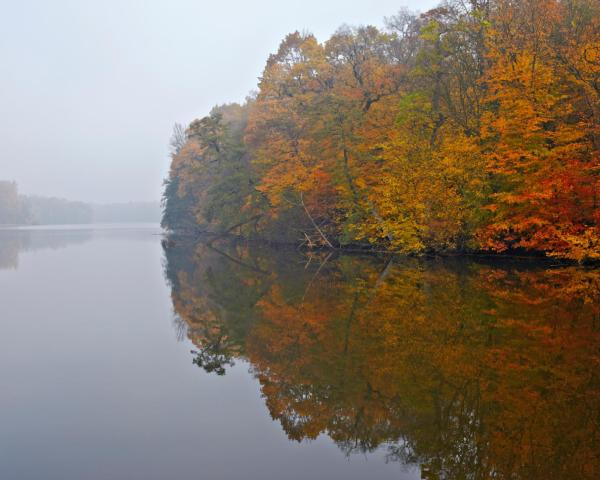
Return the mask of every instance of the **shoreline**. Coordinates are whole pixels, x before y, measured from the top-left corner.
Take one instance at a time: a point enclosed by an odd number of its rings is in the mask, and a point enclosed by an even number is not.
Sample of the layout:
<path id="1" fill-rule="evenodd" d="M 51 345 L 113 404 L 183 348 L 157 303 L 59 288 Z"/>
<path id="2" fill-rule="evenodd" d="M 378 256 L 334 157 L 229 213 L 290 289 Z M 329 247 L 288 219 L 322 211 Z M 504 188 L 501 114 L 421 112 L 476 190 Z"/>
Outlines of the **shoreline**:
<path id="1" fill-rule="evenodd" d="M 577 266 L 591 268 L 600 268 L 600 261 L 594 261 L 578 262 L 574 260 L 547 256 L 542 252 L 520 253 L 500 253 L 481 251 L 433 251 L 416 254 L 409 254 L 385 249 L 354 246 L 331 247 L 326 245 L 312 248 L 297 243 L 274 240 L 256 237 L 248 237 L 229 233 L 225 234 L 220 234 L 209 232 L 192 233 L 180 232 L 170 232 L 165 230 L 162 235 L 167 242 L 171 241 L 175 242 L 179 239 L 185 239 L 195 243 L 203 243 L 211 248 L 218 240 L 227 240 L 284 249 L 293 249 L 305 252 L 321 252 L 338 253 L 346 255 L 362 255 L 422 259 L 450 258 L 461 259 L 466 258 L 485 260 L 544 264 L 550 267 L 556 267 Z"/>

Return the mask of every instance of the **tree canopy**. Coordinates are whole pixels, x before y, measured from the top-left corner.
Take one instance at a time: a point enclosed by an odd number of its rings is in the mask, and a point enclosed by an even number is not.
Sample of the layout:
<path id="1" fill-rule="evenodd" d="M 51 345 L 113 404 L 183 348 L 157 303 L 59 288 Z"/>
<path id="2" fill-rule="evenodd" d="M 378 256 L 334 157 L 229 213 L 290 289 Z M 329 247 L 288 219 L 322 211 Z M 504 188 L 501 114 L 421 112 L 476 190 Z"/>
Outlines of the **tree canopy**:
<path id="1" fill-rule="evenodd" d="M 163 225 L 169 229 L 235 233 L 316 246 L 366 246 L 406 253 L 477 250 L 497 252 L 529 251 L 580 261 L 600 259 L 598 192 L 600 185 L 600 4 L 594 0 L 473 0 L 467 3 L 449 1 L 419 16 L 405 11 L 386 19 L 386 27 L 343 27 L 322 44 L 313 35 L 296 32 L 287 36 L 268 59 L 256 93 L 243 104 L 219 105 L 206 117 L 175 133 L 171 170 L 165 187 Z"/>

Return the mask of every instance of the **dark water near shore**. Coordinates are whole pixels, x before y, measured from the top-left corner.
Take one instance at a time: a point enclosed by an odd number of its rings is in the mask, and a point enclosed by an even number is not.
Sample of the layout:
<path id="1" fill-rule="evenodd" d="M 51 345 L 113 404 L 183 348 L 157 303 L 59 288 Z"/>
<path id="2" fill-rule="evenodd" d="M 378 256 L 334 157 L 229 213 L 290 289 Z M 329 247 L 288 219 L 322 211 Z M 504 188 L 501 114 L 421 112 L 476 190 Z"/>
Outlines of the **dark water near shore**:
<path id="1" fill-rule="evenodd" d="M 573 266 L 559 267 L 531 262 L 496 262 L 468 259 L 424 260 L 301 252 L 227 243 L 210 246 L 161 237 L 157 226 L 0 229 L 0 479 L 9 479 L 387 479 L 580 479 L 600 479 L 600 270 Z"/>

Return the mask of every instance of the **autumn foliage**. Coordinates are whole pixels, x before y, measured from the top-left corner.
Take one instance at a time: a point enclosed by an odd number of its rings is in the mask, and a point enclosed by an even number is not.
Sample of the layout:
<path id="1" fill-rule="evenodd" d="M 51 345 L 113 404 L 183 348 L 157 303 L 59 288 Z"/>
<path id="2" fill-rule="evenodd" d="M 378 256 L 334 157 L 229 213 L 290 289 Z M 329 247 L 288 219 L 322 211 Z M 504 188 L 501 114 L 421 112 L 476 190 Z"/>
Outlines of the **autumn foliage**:
<path id="1" fill-rule="evenodd" d="M 310 34 L 290 33 L 276 52 L 269 57 L 257 91 L 244 105 L 217 106 L 208 117 L 192 122 L 175 150 L 165 197 L 165 228 L 231 232 L 314 246 L 367 246 L 404 253 L 479 250 L 498 252 L 529 251 L 580 261 L 600 259 L 598 191 L 600 187 L 600 4 L 594 0 L 474 0 L 470 2 L 450 2 L 418 16 L 404 11 L 386 20 L 386 29 L 342 27 L 323 44 Z"/>

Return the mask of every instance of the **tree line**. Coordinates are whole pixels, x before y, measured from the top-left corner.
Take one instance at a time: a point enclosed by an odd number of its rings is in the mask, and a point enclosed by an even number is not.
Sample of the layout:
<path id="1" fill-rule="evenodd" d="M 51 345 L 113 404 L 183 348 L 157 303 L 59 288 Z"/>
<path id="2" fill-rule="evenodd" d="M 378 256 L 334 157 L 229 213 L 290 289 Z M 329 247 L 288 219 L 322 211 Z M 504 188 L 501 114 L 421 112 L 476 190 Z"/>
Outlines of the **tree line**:
<path id="1" fill-rule="evenodd" d="M 18 183 L 10 181 L 0 181 L 0 225 L 48 225 L 71 224 L 112 223 L 145 222 L 150 223 L 159 222 L 161 215 L 159 202 L 137 202 L 102 204 L 89 203 L 78 201 L 73 201 L 61 198 L 19 194 Z"/>
<path id="2" fill-rule="evenodd" d="M 195 120 L 186 128 L 176 127 L 172 140 L 172 162 L 164 193 L 163 226 L 171 230 L 233 233 L 312 246 L 375 248 L 404 253 L 443 251 L 528 251 L 580 261 L 600 259 L 598 192 L 600 185 L 600 4 L 596 0 L 475 0 L 447 2 L 419 16 L 406 11 L 385 19 L 385 28 L 344 26 L 322 44 L 313 35 L 296 32 L 287 36 L 268 59 L 257 90 L 245 103 L 217 106 L 203 119 Z"/>

